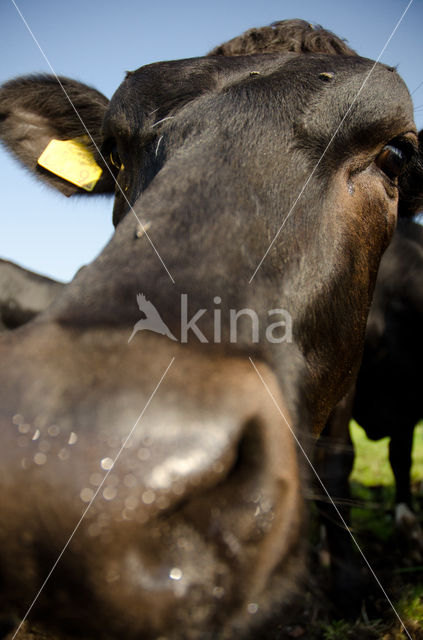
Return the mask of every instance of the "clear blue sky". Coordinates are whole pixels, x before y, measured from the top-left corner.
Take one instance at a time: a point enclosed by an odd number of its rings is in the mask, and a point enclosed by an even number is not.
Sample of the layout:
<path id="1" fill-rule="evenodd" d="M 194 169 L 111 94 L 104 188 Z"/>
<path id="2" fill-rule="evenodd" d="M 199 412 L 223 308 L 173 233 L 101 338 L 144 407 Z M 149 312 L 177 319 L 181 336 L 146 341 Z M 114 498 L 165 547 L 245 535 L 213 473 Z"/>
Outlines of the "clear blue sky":
<path id="1" fill-rule="evenodd" d="M 124 72 L 155 61 L 200 56 L 218 44 L 252 27 L 265 25 L 279 19 L 302 18 L 330 29 L 347 40 L 363 57 L 377 58 L 408 2 L 404 0 L 288 0 L 216 0 L 205 2 L 189 0 L 138 1 L 134 0 L 15 0 L 57 74 L 73 77 L 94 86 L 110 98 L 124 77 Z M 95 257 L 113 232 L 111 221 L 112 200 L 107 198 L 66 198 L 37 183 L 4 150 L 0 148 L 0 177 L 2 193 L 2 206 L 0 228 L 0 255 L 39 272 L 64 280 L 70 279 L 78 268 Z M 50 70 L 10 0 L 0 0 L 0 83 L 17 75 Z M 423 0 L 415 0 L 382 57 L 382 62 L 396 66 L 412 92 L 423 80 Z M 423 84 L 413 93 L 418 128 L 423 128 Z"/>

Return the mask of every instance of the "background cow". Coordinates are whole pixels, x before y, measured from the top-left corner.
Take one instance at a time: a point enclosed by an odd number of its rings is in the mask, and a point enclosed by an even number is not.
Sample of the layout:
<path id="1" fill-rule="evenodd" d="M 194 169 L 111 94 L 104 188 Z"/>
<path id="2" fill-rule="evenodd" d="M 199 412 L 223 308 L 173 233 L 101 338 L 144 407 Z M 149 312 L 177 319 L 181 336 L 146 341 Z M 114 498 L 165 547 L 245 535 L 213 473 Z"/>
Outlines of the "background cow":
<path id="1" fill-rule="evenodd" d="M 389 457 L 396 483 L 396 503 L 411 506 L 410 480 L 411 454 L 414 426 L 423 416 L 420 372 L 423 353 L 423 338 L 421 328 L 423 320 L 423 226 L 412 221 L 403 220 L 399 224 L 396 234 L 382 261 L 368 322 L 363 363 L 357 380 L 353 411 L 353 416 L 364 429 L 369 437 L 376 440 L 386 436 L 390 436 Z"/>
<path id="2" fill-rule="evenodd" d="M 407 536 L 409 549 L 423 550 L 422 533 L 414 514 L 410 486 L 410 476 L 414 427 L 423 416 L 421 396 L 421 361 L 423 353 L 423 338 L 421 332 L 423 317 L 423 227 L 412 220 L 400 220 L 392 242 L 382 259 L 368 321 L 363 359 L 355 386 L 335 409 L 322 434 L 318 449 L 319 471 L 332 497 L 337 500 L 346 522 L 350 521 L 349 513 L 350 493 L 348 478 L 353 468 L 354 452 L 348 426 L 352 417 L 364 428 L 369 438 L 376 440 L 389 436 L 389 458 L 396 482 L 395 519 L 397 527 Z M 356 613 L 363 594 L 360 589 L 359 558 L 354 551 L 350 535 L 334 517 L 332 505 L 321 504 L 320 508 L 325 517 L 332 563 L 333 595 L 345 611 Z M 353 582 L 355 589 L 350 589 Z"/>
<path id="3" fill-rule="evenodd" d="M 2 512 L 0 538 L 2 606 L 23 614 L 102 480 L 101 472 L 113 469 L 30 614 L 52 629 L 101 637 L 137 637 L 204 638 L 214 634 L 229 637 L 259 626 L 289 601 L 302 569 L 304 515 L 295 447 L 287 422 L 297 434 L 321 431 L 334 405 L 348 389 L 358 369 L 368 310 L 380 258 L 392 235 L 398 208 L 398 183 L 409 184 L 408 175 L 416 171 L 417 140 L 408 92 L 394 70 L 379 64 L 358 96 L 374 63 L 358 57 L 321 54 L 271 53 L 264 55 L 204 58 L 149 65 L 129 74 L 107 107 L 91 102 L 96 137 L 102 131 L 103 186 L 108 166 L 118 181 L 114 213 L 117 232 L 99 257 L 78 275 L 52 306 L 32 323 L 1 339 Z M 11 149 L 36 168 L 41 142 L 49 135 L 64 140 L 70 133 L 65 110 L 59 123 L 45 118 L 56 98 L 63 107 L 61 88 L 54 92 L 50 78 L 34 77 L 10 81 L 0 93 L 1 122 Z M 223 330 L 216 340 L 214 311 L 205 316 L 200 327 L 210 342 L 201 344 L 191 332 L 186 344 L 176 344 L 163 335 L 143 334 L 126 345 L 137 316 L 136 294 L 141 291 L 156 306 L 174 336 L 181 336 L 180 294 L 189 293 L 190 314 L 218 304 Z M 224 321 L 233 309 L 257 309 L 261 329 L 271 308 L 287 308 L 293 319 L 293 342 L 285 343 L 253 342 L 249 324 L 243 325 L 234 344 Z M 29 139 L 12 133 L 21 120 L 36 122 Z M 251 276 L 282 224 L 283 230 L 251 283 Z M 86 102 L 93 94 L 81 84 L 67 81 Z M 279 411 L 247 357 L 252 355 Z M 288 219 L 288 214 L 307 179 L 309 184 Z M 341 120 L 354 99 L 354 107 L 341 127 Z M 148 240 L 150 233 L 167 269 Z M 123 444 L 126 450 L 116 464 L 112 463 Z M 66 178 L 49 176 L 61 188 Z M 328 148 L 332 134 L 339 125 L 340 130 Z M 45 90 L 46 104 L 36 100 Z M 130 443 L 125 437 L 137 425 Z"/>
<path id="4" fill-rule="evenodd" d="M 46 308 L 50 303 L 63 289 L 63 284 L 50 278 L 35 273 L 8 261 L 0 259 L 0 330 L 17 328 L 34 317 L 38 313 Z"/>

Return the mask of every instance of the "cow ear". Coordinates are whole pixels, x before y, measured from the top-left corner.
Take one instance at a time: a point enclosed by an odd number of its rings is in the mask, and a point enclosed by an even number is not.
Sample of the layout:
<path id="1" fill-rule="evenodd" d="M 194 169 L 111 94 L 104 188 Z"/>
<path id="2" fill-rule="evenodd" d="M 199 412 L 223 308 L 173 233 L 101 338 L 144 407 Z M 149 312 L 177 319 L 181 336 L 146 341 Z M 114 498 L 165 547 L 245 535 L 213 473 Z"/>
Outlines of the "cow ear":
<path id="1" fill-rule="evenodd" d="M 67 196 L 77 194 L 105 193 L 114 191 L 114 181 L 109 169 L 104 163 L 97 149 L 101 144 L 101 126 L 109 100 L 95 89 L 73 80 L 61 77 L 60 84 L 53 75 L 19 77 L 4 84 L 0 89 L 0 139 L 19 161 L 35 175 Z"/>

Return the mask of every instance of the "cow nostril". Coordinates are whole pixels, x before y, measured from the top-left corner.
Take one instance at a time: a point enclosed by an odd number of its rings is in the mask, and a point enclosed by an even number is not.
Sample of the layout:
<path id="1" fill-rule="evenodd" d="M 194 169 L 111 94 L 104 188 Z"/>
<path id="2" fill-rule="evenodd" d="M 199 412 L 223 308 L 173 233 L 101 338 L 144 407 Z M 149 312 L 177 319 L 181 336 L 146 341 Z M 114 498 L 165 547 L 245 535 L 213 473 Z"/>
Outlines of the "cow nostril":
<path id="1" fill-rule="evenodd" d="M 254 417 L 249 419 L 237 429 L 239 437 L 230 444 L 226 438 L 222 438 L 214 453 L 211 445 L 208 450 L 194 446 L 190 452 L 186 448 L 178 455 L 172 455 L 159 465 L 154 466 L 147 478 L 146 488 L 141 501 L 155 510 L 155 500 L 150 500 L 146 494 L 157 495 L 164 491 L 167 497 L 165 510 L 168 514 L 180 511 L 188 504 L 211 491 L 218 502 L 224 495 L 224 503 L 229 504 L 248 502 L 260 486 L 271 484 L 269 469 L 269 444 L 266 439 L 266 430 L 259 418 Z M 215 439 L 220 440 L 216 434 Z"/>
<path id="2" fill-rule="evenodd" d="M 263 437 L 261 433 L 259 422 L 257 418 L 250 418 L 244 427 L 242 437 L 238 444 L 235 460 L 227 477 L 228 480 L 232 480 L 235 476 L 241 480 L 250 478 L 252 474 L 264 469 L 265 463 L 265 454 L 263 442 Z"/>

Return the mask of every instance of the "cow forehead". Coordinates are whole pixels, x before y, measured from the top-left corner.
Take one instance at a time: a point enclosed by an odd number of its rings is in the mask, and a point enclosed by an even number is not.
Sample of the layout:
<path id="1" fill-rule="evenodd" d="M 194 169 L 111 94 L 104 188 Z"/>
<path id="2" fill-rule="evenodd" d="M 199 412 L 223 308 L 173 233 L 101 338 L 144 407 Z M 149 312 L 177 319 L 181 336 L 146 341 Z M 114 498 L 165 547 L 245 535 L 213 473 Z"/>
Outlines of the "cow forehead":
<path id="1" fill-rule="evenodd" d="M 408 120 L 410 129 L 414 130 L 412 104 L 407 88 L 395 69 L 359 56 L 337 56 L 325 54 L 312 54 L 281 53 L 277 54 L 263 54 L 226 58 L 221 56 L 157 63 L 148 65 L 129 73 L 112 98 L 104 123 L 104 133 L 111 129 L 124 137 L 130 137 L 155 125 L 165 117 L 174 116 L 180 108 L 208 94 L 221 94 L 233 88 L 239 93 L 243 89 L 261 94 L 263 100 L 275 93 L 294 108 L 286 114 L 287 119 L 295 118 L 295 106 L 301 113 L 320 102 L 327 117 L 334 112 L 337 120 L 342 109 L 341 117 L 354 104 L 351 115 L 362 124 L 377 122 L 395 115 L 403 121 L 400 126 L 405 127 Z"/>

